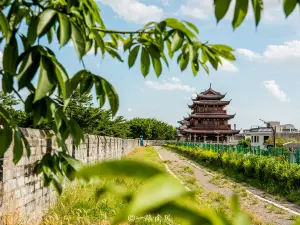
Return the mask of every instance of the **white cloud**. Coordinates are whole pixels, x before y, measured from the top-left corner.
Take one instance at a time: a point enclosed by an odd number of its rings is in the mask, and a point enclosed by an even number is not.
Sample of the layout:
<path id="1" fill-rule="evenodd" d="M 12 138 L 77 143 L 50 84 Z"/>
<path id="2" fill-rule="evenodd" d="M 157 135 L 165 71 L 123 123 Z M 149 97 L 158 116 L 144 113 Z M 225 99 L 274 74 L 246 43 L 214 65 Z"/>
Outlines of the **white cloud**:
<path id="1" fill-rule="evenodd" d="M 192 92 L 196 90 L 196 88 L 195 87 L 191 87 L 188 85 L 182 84 L 178 78 L 174 77 L 173 77 L 169 79 L 170 82 L 165 81 L 161 82 L 145 81 L 145 85 L 150 88 L 158 90 L 162 90 L 169 91 L 179 90 L 188 92 Z"/>
<path id="2" fill-rule="evenodd" d="M 258 60 L 258 59 L 263 62 L 291 62 L 291 60 L 297 60 L 297 62 L 300 58 L 300 40 L 294 40 L 290 41 L 286 41 L 281 45 L 268 45 L 263 53 L 256 53 L 250 50 L 246 49 L 237 49 L 237 53 L 238 53 L 244 56 L 250 60 Z"/>
<path id="3" fill-rule="evenodd" d="M 181 82 L 182 81 L 178 78 L 176 77 L 172 77 L 168 79 L 169 81 L 177 83 Z"/>
<path id="4" fill-rule="evenodd" d="M 222 60 L 222 65 L 220 66 L 220 70 L 226 72 L 233 72 L 231 73 L 235 72 L 238 72 L 238 68 L 231 63 L 230 61 L 223 59 Z"/>
<path id="5" fill-rule="evenodd" d="M 160 0 L 162 4 L 162 5 L 167 6 L 169 6 L 170 5 L 168 0 Z"/>
<path id="6" fill-rule="evenodd" d="M 194 7 L 183 5 L 181 4 L 180 6 L 180 10 L 182 14 L 188 17 L 193 17 L 197 19 L 204 20 L 208 19 L 209 17 L 209 16 L 206 11 L 207 10 L 205 10 L 201 8 Z"/>
<path id="7" fill-rule="evenodd" d="M 121 18 L 127 21 L 132 22 L 139 24 L 144 24 L 150 21 L 157 21 L 161 20 L 164 14 L 164 10 L 155 5 L 147 5 L 137 0 L 97 0 L 100 2 L 105 5 L 106 5 L 110 6 L 115 13 Z"/>
<path id="8" fill-rule="evenodd" d="M 265 87 L 269 92 L 272 95 L 279 100 L 283 102 L 289 102 L 290 100 L 285 92 L 281 90 L 278 84 L 273 80 L 266 80 L 268 81 L 264 81 L 263 83 Z"/>
<path id="9" fill-rule="evenodd" d="M 127 110 L 129 113 L 132 112 L 132 108 L 128 108 Z"/>
<path id="10" fill-rule="evenodd" d="M 261 57 L 260 54 L 259 54 L 247 49 L 237 49 L 236 52 L 244 56 L 250 60 L 251 61 L 255 59 L 257 59 Z"/>

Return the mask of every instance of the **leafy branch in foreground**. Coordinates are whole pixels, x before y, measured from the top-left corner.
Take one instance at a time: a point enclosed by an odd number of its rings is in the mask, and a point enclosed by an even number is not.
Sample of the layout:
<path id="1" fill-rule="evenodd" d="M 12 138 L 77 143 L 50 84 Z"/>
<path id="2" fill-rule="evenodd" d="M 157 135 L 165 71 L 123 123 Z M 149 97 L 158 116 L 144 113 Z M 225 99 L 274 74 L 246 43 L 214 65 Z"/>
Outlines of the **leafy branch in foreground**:
<path id="1" fill-rule="evenodd" d="M 84 65 L 83 57 L 92 49 L 96 55 L 109 55 L 113 58 L 123 62 L 122 58 L 117 51 L 121 42 L 125 53 L 128 52 L 128 64 L 129 68 L 135 65 L 139 58 L 142 76 L 148 76 L 152 66 L 157 76 L 161 75 L 163 68 L 162 61 L 168 67 L 170 59 L 176 54 L 179 66 L 182 72 L 189 64 L 195 76 L 202 66 L 208 74 L 208 62 L 216 69 L 222 63 L 222 59 L 235 60 L 232 48 L 224 45 L 214 45 L 202 42 L 198 37 L 199 32 L 195 25 L 187 21 L 179 21 L 173 18 L 169 18 L 162 21 L 149 23 L 139 30 L 133 32 L 110 30 L 105 28 L 98 6 L 94 0 L 68 0 L 54 1 L 19 0 L 13 1 L 5 0 L 0 2 L 0 30 L 2 34 L 0 41 L 4 43 L 3 66 L 0 70 L 2 81 L 2 88 L 5 93 L 15 93 L 23 104 L 26 113 L 33 116 L 33 123 L 35 127 L 45 123 L 54 121 L 53 134 L 56 139 L 58 150 L 67 153 L 65 141 L 68 136 L 72 137 L 76 146 L 82 141 L 84 136 L 80 126 L 70 117 L 65 113 L 73 93 L 78 87 L 81 95 L 89 93 L 94 88 L 101 108 L 105 103 L 107 99 L 113 115 L 117 112 L 119 105 L 119 98 L 116 91 L 112 85 L 102 77 L 89 71 Z M 10 145 L 14 145 L 14 163 L 18 162 L 23 154 L 23 146 L 30 157 L 30 148 L 20 129 L 16 125 L 6 109 L 0 108 L 0 118 L 2 126 L 0 133 L 0 140 L 6 144 L 1 145 L 1 155 L 5 153 Z M 58 60 L 50 45 L 57 39 L 61 48 L 71 41 L 84 68 L 71 77 L 63 66 Z M 48 160 L 38 161 L 38 165 L 43 165 L 50 168 L 47 173 L 44 169 L 35 171 L 42 173 L 55 183 L 65 162 L 62 157 L 56 157 L 53 151 L 47 155 L 58 170 L 51 169 L 45 162 Z M 17 93 L 22 90 L 27 90 L 30 94 L 24 99 Z M 59 102 L 55 97 L 57 94 L 62 97 Z M 46 178 L 46 184 L 50 183 Z"/>
<path id="2" fill-rule="evenodd" d="M 118 196 L 126 202 L 126 205 L 120 213 L 119 211 L 111 224 L 118 224 L 128 221 L 129 216 L 140 216 L 149 214 L 156 215 L 169 215 L 180 218 L 190 224 L 231 225 L 246 225 L 250 224 L 250 220 L 240 209 L 238 199 L 235 194 L 231 200 L 231 207 L 234 217 L 233 221 L 229 221 L 224 215 L 218 214 L 210 209 L 198 209 L 193 201 L 195 197 L 194 193 L 188 190 L 177 180 L 163 170 L 156 167 L 151 164 L 130 159 L 119 161 L 109 161 L 88 166 L 84 166 L 76 173 L 76 177 L 88 181 L 98 178 L 102 179 L 119 177 L 136 179 L 143 182 L 141 186 L 137 192 L 133 192 L 122 187 L 110 184 L 102 186 L 95 194 L 97 198 L 101 198 L 104 194 L 108 192 Z M 182 204 L 189 199 L 192 200 L 190 204 Z"/>

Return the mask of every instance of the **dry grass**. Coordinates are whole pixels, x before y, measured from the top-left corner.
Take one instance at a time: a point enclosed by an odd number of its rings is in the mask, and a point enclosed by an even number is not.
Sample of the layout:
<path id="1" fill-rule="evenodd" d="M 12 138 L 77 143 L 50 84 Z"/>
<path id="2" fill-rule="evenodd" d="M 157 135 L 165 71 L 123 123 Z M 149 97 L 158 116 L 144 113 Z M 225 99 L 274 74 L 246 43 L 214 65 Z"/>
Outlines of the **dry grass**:
<path id="1" fill-rule="evenodd" d="M 119 185 L 133 192 L 135 192 L 141 184 L 138 180 L 130 179 L 117 178 L 112 180 L 104 180 L 100 183 L 96 182 L 82 185 L 78 184 L 68 188 L 68 190 L 64 192 L 56 204 L 52 207 L 50 209 L 44 217 L 41 225 L 92 225 L 106 225 L 110 224 L 112 220 L 117 213 L 126 207 L 127 203 L 121 199 L 111 194 L 107 194 L 99 199 L 95 199 L 95 193 L 97 189 L 105 183 L 106 184 L 110 183 Z M 151 163 L 160 168 L 164 168 L 164 164 L 159 158 L 153 147 L 146 147 L 144 148 L 139 148 L 129 154 L 126 158 L 143 160 Z M 160 222 L 154 217 L 141 218 L 132 219 L 124 224 L 145 225 L 156 225 L 160 224 L 165 225 L 179 224 L 174 220 L 169 218 L 167 219 L 161 218 Z"/>

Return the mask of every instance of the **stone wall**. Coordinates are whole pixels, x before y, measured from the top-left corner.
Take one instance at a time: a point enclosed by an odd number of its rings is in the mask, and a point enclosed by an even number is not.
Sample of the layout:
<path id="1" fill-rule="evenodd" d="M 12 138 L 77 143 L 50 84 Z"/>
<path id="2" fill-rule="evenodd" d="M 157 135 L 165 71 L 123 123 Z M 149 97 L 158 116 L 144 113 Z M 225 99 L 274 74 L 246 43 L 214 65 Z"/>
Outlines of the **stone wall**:
<path id="1" fill-rule="evenodd" d="M 56 148 L 54 139 L 46 140 L 47 133 L 45 131 L 32 129 L 22 129 L 29 142 L 31 149 L 31 156 L 29 160 L 25 154 L 17 165 L 14 165 L 12 161 L 12 149 L 8 150 L 1 162 L 2 168 L 2 183 L 0 180 L 0 212 L 1 217 L 0 224 L 36 224 L 43 215 L 44 211 L 48 209 L 49 205 L 56 201 L 56 194 L 52 187 L 43 187 L 43 182 L 41 176 L 37 176 L 33 174 L 34 162 L 40 159 L 48 151 Z M 90 135 L 86 135 L 83 143 L 76 149 L 71 138 L 67 140 L 67 145 L 69 154 L 85 163 L 91 163 L 103 160 L 112 159 L 118 159 L 122 156 L 130 152 L 139 145 L 139 141 L 132 139 L 125 139 Z M 164 141 L 149 141 L 145 140 L 144 145 L 162 145 Z"/>

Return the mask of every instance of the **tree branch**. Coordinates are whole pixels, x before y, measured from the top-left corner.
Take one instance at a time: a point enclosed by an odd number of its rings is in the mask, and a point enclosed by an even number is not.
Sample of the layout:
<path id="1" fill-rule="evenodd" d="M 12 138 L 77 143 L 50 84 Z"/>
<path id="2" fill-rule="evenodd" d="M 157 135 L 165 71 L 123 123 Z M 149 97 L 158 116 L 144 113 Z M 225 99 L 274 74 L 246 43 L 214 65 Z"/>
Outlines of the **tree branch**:
<path id="1" fill-rule="evenodd" d="M 110 30 L 99 28 L 94 28 L 97 30 L 101 32 L 108 33 L 112 33 L 127 34 L 140 34 L 144 33 L 148 34 L 152 34 L 155 32 L 143 31 L 144 30 L 140 31 L 141 30 L 135 31 L 124 31 L 114 30 Z"/>
<path id="2" fill-rule="evenodd" d="M 24 100 L 22 98 L 19 93 L 18 93 L 14 87 L 13 86 L 13 90 L 15 93 L 19 98 L 22 102 L 24 104 L 25 104 Z"/>

